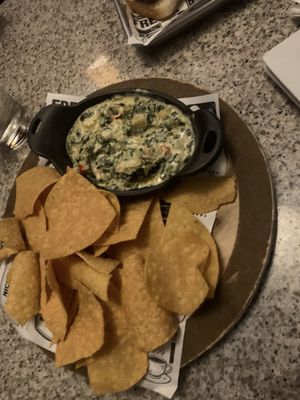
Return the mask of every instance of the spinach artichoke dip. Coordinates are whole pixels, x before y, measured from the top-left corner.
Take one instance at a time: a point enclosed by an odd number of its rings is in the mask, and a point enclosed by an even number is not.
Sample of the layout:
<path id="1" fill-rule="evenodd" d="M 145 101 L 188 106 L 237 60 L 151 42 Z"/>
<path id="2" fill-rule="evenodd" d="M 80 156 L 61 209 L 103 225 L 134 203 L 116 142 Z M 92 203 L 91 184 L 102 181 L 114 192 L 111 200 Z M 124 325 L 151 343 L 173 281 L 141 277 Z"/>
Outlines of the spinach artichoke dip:
<path id="1" fill-rule="evenodd" d="M 115 189 L 124 191 L 143 188 L 160 184 L 176 174 L 190 160 L 194 150 L 194 135 L 191 120 L 176 107 L 159 100 L 137 94 L 130 94 L 126 95 L 116 95 L 84 111 L 75 122 L 66 139 L 66 147 L 67 153 L 74 167 L 78 169 L 83 175 L 97 186 L 109 189 Z"/>

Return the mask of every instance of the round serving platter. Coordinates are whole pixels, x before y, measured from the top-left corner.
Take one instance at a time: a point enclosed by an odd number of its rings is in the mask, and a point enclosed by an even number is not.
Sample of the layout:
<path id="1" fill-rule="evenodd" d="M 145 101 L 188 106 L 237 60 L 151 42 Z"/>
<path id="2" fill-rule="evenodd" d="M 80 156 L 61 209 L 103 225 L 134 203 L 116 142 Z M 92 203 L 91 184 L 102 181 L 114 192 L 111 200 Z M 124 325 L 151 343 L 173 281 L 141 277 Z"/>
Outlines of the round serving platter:
<path id="1" fill-rule="evenodd" d="M 238 197 L 234 204 L 222 207 L 218 212 L 213 234 L 217 242 L 222 268 L 222 273 L 214 299 L 206 301 L 187 321 L 181 362 L 183 366 L 203 354 L 217 343 L 235 326 L 246 311 L 259 287 L 269 262 L 275 242 L 276 222 L 276 208 L 272 184 L 264 156 L 253 134 L 241 119 L 227 104 L 220 100 L 220 110 L 225 132 L 225 150 L 230 160 L 232 170 L 237 180 L 238 192 Z M 168 79 L 153 78 L 132 80 L 115 84 L 96 92 L 97 94 L 116 89 L 131 89 L 138 88 L 159 91 L 180 98 L 197 96 L 207 94 L 207 92 L 192 85 Z M 39 158 L 31 152 L 22 167 L 20 173 L 36 165 Z M 11 216 L 15 197 L 15 188 L 13 188 L 7 204 L 5 216 Z"/>

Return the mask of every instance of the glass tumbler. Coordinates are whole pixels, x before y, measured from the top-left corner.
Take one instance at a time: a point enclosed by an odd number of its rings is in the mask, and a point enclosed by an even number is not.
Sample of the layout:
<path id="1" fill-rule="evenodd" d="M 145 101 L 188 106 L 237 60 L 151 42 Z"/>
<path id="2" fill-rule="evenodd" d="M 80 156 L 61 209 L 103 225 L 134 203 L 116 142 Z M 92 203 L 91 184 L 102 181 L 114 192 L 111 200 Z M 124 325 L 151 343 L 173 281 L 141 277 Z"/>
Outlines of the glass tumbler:
<path id="1" fill-rule="evenodd" d="M 22 145 L 26 140 L 27 136 L 27 132 L 30 120 L 28 116 L 24 107 L 20 104 L 12 97 L 5 91 L 0 86 L 0 148 L 5 147 L 12 149 L 16 149 L 22 146 Z"/>

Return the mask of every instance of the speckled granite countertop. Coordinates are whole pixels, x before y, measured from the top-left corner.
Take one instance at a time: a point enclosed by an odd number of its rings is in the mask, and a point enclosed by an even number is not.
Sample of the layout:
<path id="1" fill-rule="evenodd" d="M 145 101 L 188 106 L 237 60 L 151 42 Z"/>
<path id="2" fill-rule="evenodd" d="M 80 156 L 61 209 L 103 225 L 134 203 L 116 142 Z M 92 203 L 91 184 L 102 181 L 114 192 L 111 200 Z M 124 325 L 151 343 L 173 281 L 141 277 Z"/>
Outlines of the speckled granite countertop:
<path id="1" fill-rule="evenodd" d="M 216 92 L 238 112 L 252 130 L 262 146 L 274 180 L 278 205 L 278 239 L 274 257 L 259 295 L 243 319 L 230 335 L 211 351 L 182 370 L 180 384 L 175 399 L 249 400 L 254 399 L 297 400 L 300 392 L 300 271 L 299 267 L 300 183 L 299 176 L 300 144 L 299 140 L 300 122 L 299 111 L 272 83 L 263 72 L 262 55 L 297 29 L 287 16 L 287 12 L 292 3 L 286 0 L 255 0 L 235 1 L 224 9 L 157 49 L 141 50 L 126 45 L 126 39 L 112 2 L 105 0 L 91 1 L 85 0 L 69 2 L 60 0 L 21 1 L 7 0 L 0 6 L 0 83 L 33 113 L 43 104 L 48 91 L 75 94 L 87 94 L 104 84 L 124 79 L 155 76 L 175 78 L 193 83 L 212 92 Z M 1 309 L 0 314 L 0 399 L 96 399 L 82 377 L 65 369 L 56 369 L 52 361 L 42 350 L 19 337 Z M 28 152 L 27 146 L 17 153 L 0 152 L 0 208 L 2 214 L 17 171 Z M 125 394 L 106 397 L 112 399 L 159 399 L 158 395 L 135 388 Z"/>

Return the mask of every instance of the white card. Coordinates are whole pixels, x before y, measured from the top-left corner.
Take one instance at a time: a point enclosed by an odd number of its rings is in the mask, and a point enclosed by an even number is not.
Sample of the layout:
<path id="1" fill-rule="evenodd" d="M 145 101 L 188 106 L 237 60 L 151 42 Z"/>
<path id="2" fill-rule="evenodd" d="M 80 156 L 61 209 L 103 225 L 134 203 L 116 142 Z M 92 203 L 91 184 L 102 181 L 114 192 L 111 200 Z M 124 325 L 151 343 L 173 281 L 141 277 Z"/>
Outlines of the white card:
<path id="1" fill-rule="evenodd" d="M 300 74 L 299 76 L 300 68 L 300 30 L 299 30 L 293 34 L 264 55 L 263 60 L 265 64 L 266 71 L 282 89 L 296 104 L 300 109 Z"/>

